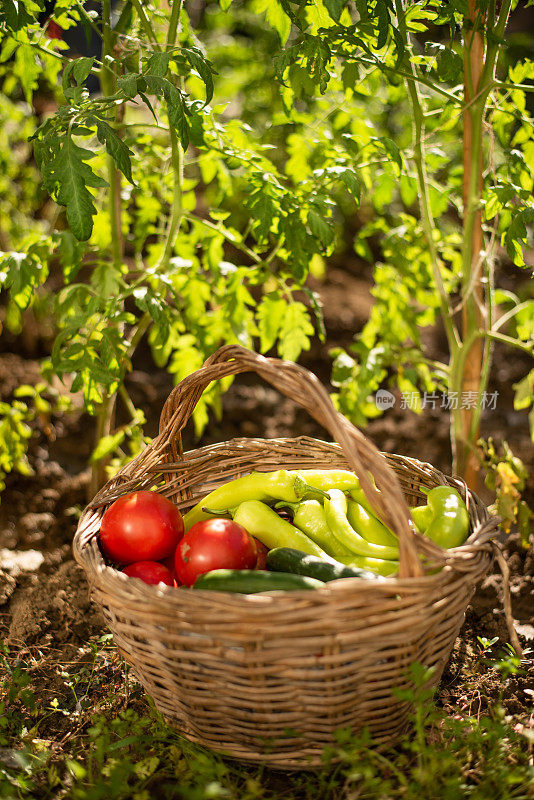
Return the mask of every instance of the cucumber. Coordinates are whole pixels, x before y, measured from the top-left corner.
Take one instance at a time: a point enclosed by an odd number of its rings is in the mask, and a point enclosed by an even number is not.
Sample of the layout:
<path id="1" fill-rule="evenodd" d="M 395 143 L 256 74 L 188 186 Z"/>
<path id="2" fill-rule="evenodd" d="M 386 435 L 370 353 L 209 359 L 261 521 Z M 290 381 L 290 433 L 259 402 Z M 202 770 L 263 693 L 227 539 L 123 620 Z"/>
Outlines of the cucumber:
<path id="1" fill-rule="evenodd" d="M 320 558 L 289 547 L 279 547 L 270 550 L 267 555 L 266 562 L 267 569 L 279 573 L 293 573 L 299 576 L 306 576 L 321 581 L 326 582 L 343 578 L 355 577 L 366 580 L 377 580 L 377 575 L 369 571 L 355 567 L 346 566 L 339 562 L 328 562 Z"/>
<path id="2" fill-rule="evenodd" d="M 192 588 L 197 589 L 222 591 L 248 594 L 273 591 L 311 590 L 319 588 L 324 585 L 323 581 L 292 573 L 285 574 L 281 572 L 273 573 L 264 571 L 244 570 L 218 569 L 206 573 L 198 577 Z"/>

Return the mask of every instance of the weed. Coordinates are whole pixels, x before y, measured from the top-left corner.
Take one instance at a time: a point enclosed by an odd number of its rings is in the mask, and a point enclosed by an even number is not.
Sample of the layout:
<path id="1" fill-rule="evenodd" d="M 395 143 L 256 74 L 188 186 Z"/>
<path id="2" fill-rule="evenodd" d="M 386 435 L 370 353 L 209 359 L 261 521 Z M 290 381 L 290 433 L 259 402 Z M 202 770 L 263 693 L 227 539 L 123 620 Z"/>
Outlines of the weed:
<path id="1" fill-rule="evenodd" d="M 165 722 L 151 700 L 135 690 L 129 677 L 116 687 L 109 670 L 121 667 L 107 637 L 102 637 L 87 648 L 88 661 L 76 673 L 71 665 L 62 665 L 61 673 L 67 690 L 61 700 L 43 702 L 36 695 L 29 669 L 22 663 L 11 662 L 6 648 L 1 652 L 5 676 L 0 688 L 0 799 L 5 800 L 49 800 L 63 798 L 75 800 L 251 800 L 364 800 L 372 798 L 388 800 L 532 800 L 533 768 L 532 763 L 533 731 L 507 717 L 498 704 L 486 716 L 448 715 L 436 706 L 429 684 L 432 672 L 417 664 L 411 670 L 413 688 L 399 692 L 399 696 L 414 706 L 412 730 L 391 749 L 376 748 L 368 731 L 354 735 L 350 729 L 339 729 L 334 744 L 325 750 L 323 771 L 282 775 L 263 766 L 247 766 L 223 758 L 185 740 Z M 517 666 L 511 653 L 500 653 L 493 667 L 504 678 Z M 496 642 L 480 641 L 485 657 Z M 44 728 L 49 739 L 40 738 Z"/>

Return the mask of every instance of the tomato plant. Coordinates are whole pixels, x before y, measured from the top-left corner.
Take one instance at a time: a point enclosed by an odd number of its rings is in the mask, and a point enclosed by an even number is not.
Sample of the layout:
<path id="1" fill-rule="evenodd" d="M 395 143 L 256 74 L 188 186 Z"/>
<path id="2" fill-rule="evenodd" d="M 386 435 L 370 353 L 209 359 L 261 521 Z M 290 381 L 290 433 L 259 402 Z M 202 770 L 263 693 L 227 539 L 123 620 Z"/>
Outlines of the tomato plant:
<path id="1" fill-rule="evenodd" d="M 10 294 L 12 325 L 46 291 L 50 264 L 59 269 L 54 291 L 55 342 L 46 364 L 47 376 L 61 376 L 74 392 L 83 391 L 85 409 L 96 418 L 92 490 L 105 480 L 104 466 L 113 454 L 124 461 L 143 445 L 144 415 L 131 401 L 125 381 L 140 341 L 147 339 L 158 367 L 166 367 L 177 382 L 199 366 L 218 345 L 234 342 L 258 346 L 265 352 L 275 346 L 283 357 L 295 360 L 310 344 L 319 307 L 313 292 L 307 291 L 308 303 L 294 296 L 303 286 L 311 259 L 331 246 L 334 232 L 320 220 L 328 214 L 329 200 L 320 179 L 292 184 L 269 140 L 270 123 L 255 133 L 241 117 L 252 119 L 250 99 L 233 117 L 225 111 L 225 97 L 240 94 L 242 87 L 258 79 L 276 100 L 272 63 L 265 77 L 260 65 L 251 76 L 249 66 L 229 82 L 224 70 L 243 58 L 231 44 L 221 46 L 219 32 L 210 30 L 212 16 L 202 13 L 197 31 L 183 3 L 122 3 L 118 17 L 113 20 L 110 0 L 104 0 L 98 15 L 90 3 L 51 3 L 50 20 L 65 32 L 63 39 L 43 40 L 42 2 L 20 5 L 9 0 L 0 10 L 0 30 L 5 44 L 0 69 L 4 90 L 23 94 L 29 104 L 39 85 L 54 94 L 55 108 L 38 122 L 30 137 L 44 188 L 53 201 L 52 223 L 7 244 L 0 256 L 0 281 Z M 68 49 L 69 30 L 77 25 L 97 35 L 101 44 L 100 53 L 77 57 Z M 272 53 L 278 35 L 247 12 L 238 12 L 266 55 Z M 228 380 L 204 393 L 192 416 L 198 434 L 204 429 L 209 406 L 217 408 L 221 391 L 229 385 Z M 218 31 L 227 24 L 222 13 L 217 15 Z M 101 84 L 98 96 L 89 90 L 96 79 Z M 116 413 L 127 419 L 117 428 Z"/>
<path id="2" fill-rule="evenodd" d="M 102 519 L 100 531 L 100 543 L 106 556 L 120 564 L 128 564 L 141 561 L 158 561 L 172 554 L 184 533 L 184 525 L 182 517 L 176 506 L 166 498 L 155 492 L 147 491 L 138 491 L 119 498 L 106 511 Z"/>
<path id="3" fill-rule="evenodd" d="M 164 564 L 154 561 L 145 560 L 133 563 L 125 567 L 122 572 L 130 577 L 135 577 L 139 578 L 148 584 L 154 584 L 163 583 L 170 586 L 174 586 L 174 578 L 172 572 Z"/>
<path id="4" fill-rule="evenodd" d="M 199 522 L 192 526 L 180 542 L 176 550 L 175 561 L 176 574 L 180 583 L 187 586 L 193 585 L 198 576 L 214 569 L 254 569 L 257 563 L 258 554 L 255 541 L 242 526 L 230 520 L 221 518 L 215 518 Z"/>
<path id="5" fill-rule="evenodd" d="M 6 99 L 0 119 L 23 147 L 1 147 L 0 195 L 18 198 L 13 210 L 2 200 L 0 282 L 10 297 L 5 326 L 20 332 L 24 312 L 38 308 L 47 292 L 54 309 L 54 344 L 42 367 L 50 380 L 61 377 L 72 391 L 82 391 L 86 410 L 96 418 L 92 490 L 105 480 L 105 464 L 114 456 L 110 469 L 137 453 L 144 443 L 144 416 L 128 395 L 128 375 L 141 340 L 148 341 L 156 365 L 181 381 L 221 344 L 237 342 L 295 360 L 309 347 L 313 333 L 324 337 L 318 296 L 307 284 L 307 275 L 324 276 L 325 257 L 348 246 L 372 264 L 374 306 L 351 347 L 335 349 L 332 378 L 337 406 L 358 425 L 381 413 L 371 395 L 385 385 L 411 397 L 411 409 L 421 414 L 421 396 L 439 394 L 450 413 L 455 470 L 474 482 L 481 452 L 477 443 L 496 341 L 532 354 L 534 302 L 527 280 L 516 288 L 495 285 L 503 252 L 521 270 L 531 241 L 534 178 L 532 97 L 534 74 L 531 58 L 512 41 L 508 20 L 514 1 L 459 0 L 437 4 L 428 0 L 271 0 L 212 0 L 204 5 L 123 1 L 112 16 L 110 1 L 104 0 L 96 13 L 89 2 L 47 4 L 47 21 L 42 2 L 5 0 L 0 9 L 3 45 L 0 75 Z M 75 25 L 100 38 L 100 52 L 77 58 L 67 45 L 68 33 Z M 206 391 L 194 411 L 195 432 L 201 433 L 211 407 L 217 411 L 229 380 Z M 529 412 L 534 437 L 534 372 L 515 384 L 514 408 Z M 438 324 L 446 331 L 447 353 L 438 360 L 428 354 L 422 330 Z M 52 92 L 50 114 L 30 113 L 34 91 Z M 45 22 L 64 30 L 63 39 L 44 39 Z M 34 165 L 27 155 L 29 138 L 41 176 L 38 193 Z M 95 80 L 101 85 L 98 97 L 89 89 Z M 41 210 L 44 196 L 51 198 L 46 215 Z M 11 190 L 12 175 L 22 190 Z"/>

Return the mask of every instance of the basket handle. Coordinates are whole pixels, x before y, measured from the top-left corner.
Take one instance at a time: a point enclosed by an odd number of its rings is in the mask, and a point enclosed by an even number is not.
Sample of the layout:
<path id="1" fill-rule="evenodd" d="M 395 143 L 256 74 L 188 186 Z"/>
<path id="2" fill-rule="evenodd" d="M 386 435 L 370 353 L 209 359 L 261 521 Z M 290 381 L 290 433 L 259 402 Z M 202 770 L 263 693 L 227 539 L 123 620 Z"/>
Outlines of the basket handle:
<path id="1" fill-rule="evenodd" d="M 399 577 L 417 577 L 424 574 L 409 524 L 410 513 L 396 475 L 380 452 L 363 434 L 335 409 L 327 391 L 313 373 L 292 362 L 266 357 L 238 345 L 228 345 L 220 348 L 206 360 L 201 368 L 184 379 L 172 390 L 161 412 L 159 434 L 153 445 L 158 451 L 170 449 L 174 457 L 183 457 L 180 431 L 185 427 L 202 394 L 212 381 L 228 376 L 250 371 L 256 373 L 275 388 L 302 407 L 329 432 L 341 448 L 350 467 L 358 475 L 364 494 L 383 520 L 399 538 Z M 373 476 L 377 489 L 372 484 L 367 475 L 368 470 Z"/>

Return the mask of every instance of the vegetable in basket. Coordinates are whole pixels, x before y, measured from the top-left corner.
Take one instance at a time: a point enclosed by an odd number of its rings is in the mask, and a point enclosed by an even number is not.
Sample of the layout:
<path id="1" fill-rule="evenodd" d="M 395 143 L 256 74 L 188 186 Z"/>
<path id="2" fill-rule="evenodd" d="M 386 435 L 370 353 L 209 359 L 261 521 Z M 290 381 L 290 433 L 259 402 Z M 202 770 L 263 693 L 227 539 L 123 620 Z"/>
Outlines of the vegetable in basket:
<path id="1" fill-rule="evenodd" d="M 293 523 L 304 533 L 319 545 L 330 556 L 347 566 L 370 571 L 381 576 L 390 576 L 398 571 L 399 565 L 397 560 L 368 557 L 357 555 L 341 543 L 332 532 L 327 523 L 324 507 L 319 501 L 311 499 L 301 501 L 295 504 L 282 502 L 276 504 L 275 508 L 288 507 L 293 514 Z M 396 547 L 398 542 L 391 532 L 392 541 Z"/>
<path id="2" fill-rule="evenodd" d="M 263 571 L 221 569 L 212 571 L 199 577 L 193 586 L 193 589 L 210 590 L 241 593 L 247 594 L 274 591 L 314 590 L 325 586 L 324 582 L 307 576 L 290 573 L 278 573 Z"/>
<path id="3" fill-rule="evenodd" d="M 354 567 L 350 567 L 340 562 L 325 561 L 325 560 L 288 547 L 281 547 L 270 550 L 267 556 L 267 568 L 275 572 L 291 573 L 308 576 L 326 582 L 346 578 L 359 578 L 365 580 L 380 580 L 380 577 L 372 572 Z"/>
<path id="4" fill-rule="evenodd" d="M 135 577 L 140 579 L 146 583 L 154 585 L 161 583 L 170 586 L 174 586 L 175 581 L 172 571 L 162 563 L 151 561 L 142 561 L 140 562 L 135 562 L 126 566 L 122 571 L 125 574 L 130 577 Z"/>
<path id="5" fill-rule="evenodd" d="M 288 546 L 328 560 L 329 556 L 311 539 L 286 520 L 280 517 L 276 512 L 263 502 L 254 500 L 249 500 L 240 504 L 232 513 L 233 520 L 244 527 L 252 536 L 260 540 L 270 549 L 281 546 Z"/>
<path id="6" fill-rule="evenodd" d="M 185 514 L 184 521 L 186 530 L 199 521 L 209 518 L 209 514 L 202 510 L 206 507 L 220 509 L 234 508 L 243 502 L 251 500 L 266 502 L 280 501 L 297 502 L 305 496 L 313 493 L 314 489 L 325 491 L 334 487 L 347 490 L 359 486 L 358 478 L 352 473 L 346 470 L 304 470 L 298 471 L 278 470 L 273 472 L 254 472 L 223 484 L 215 489 Z"/>
<path id="7" fill-rule="evenodd" d="M 254 539 L 243 526 L 231 520 L 219 518 L 200 521 L 190 528 L 178 545 L 175 555 L 175 570 L 179 583 L 188 586 L 193 585 L 199 576 L 213 570 L 222 569 L 254 569 L 257 563 L 258 553 Z"/>
<path id="8" fill-rule="evenodd" d="M 418 530 L 440 546 L 446 549 L 456 547 L 462 544 L 468 536 L 469 528 L 469 515 L 465 504 L 457 490 L 448 486 L 437 486 L 427 492 L 427 502 L 425 506 L 410 508 L 412 517 Z"/>
<path id="9" fill-rule="evenodd" d="M 398 540 L 391 530 L 363 505 L 353 500 L 348 500 L 347 507 L 347 518 L 352 528 L 370 543 L 382 546 L 391 547 L 398 549 Z"/>
<path id="10" fill-rule="evenodd" d="M 103 552 L 110 559 L 120 564 L 128 564 L 141 561 L 160 561 L 173 553 L 184 532 L 184 523 L 179 510 L 171 501 L 156 492 L 141 490 L 122 496 L 111 504 L 105 512 L 101 522 L 99 539 Z"/>
<path id="11" fill-rule="evenodd" d="M 372 543 L 365 538 L 352 527 L 347 517 L 347 511 L 348 505 L 346 496 L 341 490 L 331 489 L 328 493 L 329 497 L 324 500 L 326 519 L 332 532 L 341 544 L 357 555 L 384 560 L 396 560 L 398 556 L 398 547 L 384 546 Z M 377 519 L 368 516 L 367 525 L 374 528 L 376 522 L 381 525 Z"/>
<path id="12" fill-rule="evenodd" d="M 287 508 L 292 513 L 294 525 L 317 544 L 329 555 L 344 563 L 355 555 L 347 548 L 339 542 L 330 529 L 327 522 L 324 508 L 321 502 L 315 499 L 308 499 L 295 503 L 283 501 L 276 504 L 274 508 Z"/>

